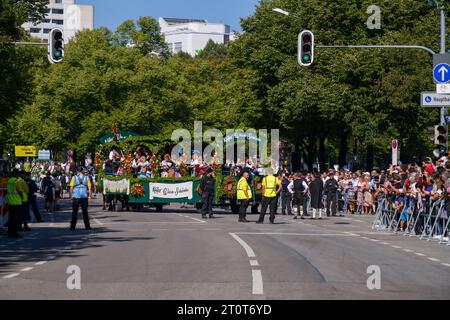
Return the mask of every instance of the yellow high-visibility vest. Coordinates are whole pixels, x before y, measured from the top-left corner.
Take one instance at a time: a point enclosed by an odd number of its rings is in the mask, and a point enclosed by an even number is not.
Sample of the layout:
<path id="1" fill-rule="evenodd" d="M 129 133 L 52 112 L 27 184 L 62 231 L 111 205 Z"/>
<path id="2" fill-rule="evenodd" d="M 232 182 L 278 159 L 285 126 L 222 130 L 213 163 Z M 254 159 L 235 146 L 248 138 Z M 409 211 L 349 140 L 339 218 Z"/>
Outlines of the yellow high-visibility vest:
<path id="1" fill-rule="evenodd" d="M 22 194 L 22 198 L 23 202 L 28 202 L 28 193 L 29 189 L 27 184 L 25 180 L 19 177 L 17 180 L 17 181 L 19 184 L 20 188 L 23 193 Z"/>
<path id="2" fill-rule="evenodd" d="M 239 181 L 237 185 L 237 198 L 238 200 L 242 200 L 251 199 L 252 197 L 252 191 L 247 181 L 243 176 Z M 246 196 L 244 191 L 247 191 L 248 197 L 248 199 Z"/>
<path id="3" fill-rule="evenodd" d="M 8 179 L 7 186 L 7 199 L 8 205 L 22 205 L 22 199 L 19 194 L 16 190 L 16 185 L 18 182 L 16 178 L 12 177 Z"/>
<path id="4" fill-rule="evenodd" d="M 262 186 L 264 187 L 264 191 L 263 195 L 264 197 L 273 198 L 277 196 L 277 185 L 281 184 L 280 183 L 279 179 L 272 175 L 268 175 L 263 179 Z"/>

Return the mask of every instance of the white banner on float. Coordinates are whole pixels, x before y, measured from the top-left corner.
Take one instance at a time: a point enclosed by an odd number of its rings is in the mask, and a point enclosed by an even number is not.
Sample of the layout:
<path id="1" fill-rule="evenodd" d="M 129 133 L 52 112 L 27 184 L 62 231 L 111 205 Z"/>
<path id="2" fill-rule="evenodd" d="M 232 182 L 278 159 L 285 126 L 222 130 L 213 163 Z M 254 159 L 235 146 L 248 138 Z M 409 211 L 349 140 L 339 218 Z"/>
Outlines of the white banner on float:
<path id="1" fill-rule="evenodd" d="M 193 183 L 191 180 L 190 182 L 180 183 L 150 183 L 149 196 L 151 201 L 155 198 L 170 199 L 175 199 L 186 198 L 190 200 L 193 198 Z"/>
<path id="2" fill-rule="evenodd" d="M 103 179 L 103 192 L 106 196 L 107 193 L 124 194 L 129 194 L 130 190 L 129 183 L 129 179 L 115 180 L 111 180 Z"/>

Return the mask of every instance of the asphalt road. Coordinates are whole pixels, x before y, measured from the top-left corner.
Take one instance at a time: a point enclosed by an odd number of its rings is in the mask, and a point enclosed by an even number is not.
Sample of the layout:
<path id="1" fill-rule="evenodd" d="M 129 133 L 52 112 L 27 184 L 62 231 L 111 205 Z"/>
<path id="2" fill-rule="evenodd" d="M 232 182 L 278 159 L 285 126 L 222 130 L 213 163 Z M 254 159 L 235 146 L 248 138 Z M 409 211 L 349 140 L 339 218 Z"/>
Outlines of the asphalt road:
<path id="1" fill-rule="evenodd" d="M 19 241 L 0 237 L 0 299 L 222 299 L 446 299 L 450 299 L 450 246 L 371 230 L 372 216 L 354 216 L 317 220 L 294 220 L 290 217 L 278 215 L 275 224 L 238 223 L 236 216 L 221 211 L 216 218 L 203 221 L 194 209 L 182 209 L 177 206 L 166 207 L 163 212 L 103 212 L 99 201 L 92 201 L 90 205 L 92 231 L 84 231 L 80 213 L 77 232 L 69 231 L 70 202 L 65 199 L 60 212 L 45 216 L 47 223 L 31 224 L 32 230 Z M 69 275 L 66 270 L 71 266 L 79 266 L 81 290 L 70 290 L 67 286 Z M 368 290 L 369 266 L 379 266 L 381 289 Z M 258 216 L 248 215 L 249 220 L 256 221 Z"/>

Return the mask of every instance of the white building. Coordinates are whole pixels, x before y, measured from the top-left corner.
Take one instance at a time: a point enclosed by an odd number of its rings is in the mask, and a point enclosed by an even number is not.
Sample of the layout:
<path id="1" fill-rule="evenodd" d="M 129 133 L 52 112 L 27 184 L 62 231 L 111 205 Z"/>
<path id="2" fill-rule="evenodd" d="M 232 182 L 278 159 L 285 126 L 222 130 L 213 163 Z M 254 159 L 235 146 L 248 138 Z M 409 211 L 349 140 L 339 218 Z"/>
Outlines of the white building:
<path id="1" fill-rule="evenodd" d="M 48 35 L 51 29 L 58 27 L 62 29 L 64 34 L 64 39 L 67 41 L 74 37 L 76 32 L 85 29 L 93 30 L 94 26 L 94 7 L 91 5 L 79 5 L 75 4 L 75 0 L 50 0 L 45 19 L 40 23 L 36 25 L 30 22 L 24 23 L 22 26 L 25 30 L 29 32 L 32 37 L 43 40 L 48 40 Z"/>
<path id="2" fill-rule="evenodd" d="M 230 26 L 220 23 L 210 23 L 206 20 L 194 19 L 161 18 L 160 18 L 159 19 L 159 24 L 161 29 L 161 33 L 165 36 L 165 40 L 173 53 L 186 52 L 192 56 L 196 56 L 200 50 L 204 49 L 210 39 L 219 44 L 225 44 L 234 39 L 234 34 L 230 32 Z"/>

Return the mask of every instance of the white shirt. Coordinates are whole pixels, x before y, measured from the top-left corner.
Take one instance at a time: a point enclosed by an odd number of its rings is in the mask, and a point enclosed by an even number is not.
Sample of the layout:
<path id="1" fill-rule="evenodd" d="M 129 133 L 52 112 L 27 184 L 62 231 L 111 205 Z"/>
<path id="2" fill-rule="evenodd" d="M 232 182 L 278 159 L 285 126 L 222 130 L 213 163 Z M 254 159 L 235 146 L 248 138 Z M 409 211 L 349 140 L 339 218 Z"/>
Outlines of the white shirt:
<path id="1" fill-rule="evenodd" d="M 295 193 L 294 188 L 294 181 L 293 182 L 292 180 L 288 186 L 288 191 L 292 194 L 294 194 Z M 307 181 L 303 181 L 302 186 L 303 184 L 304 190 L 305 195 L 307 193 L 309 188 L 307 183 L 305 182 Z"/>

